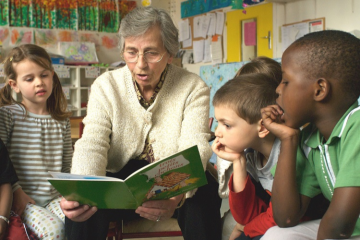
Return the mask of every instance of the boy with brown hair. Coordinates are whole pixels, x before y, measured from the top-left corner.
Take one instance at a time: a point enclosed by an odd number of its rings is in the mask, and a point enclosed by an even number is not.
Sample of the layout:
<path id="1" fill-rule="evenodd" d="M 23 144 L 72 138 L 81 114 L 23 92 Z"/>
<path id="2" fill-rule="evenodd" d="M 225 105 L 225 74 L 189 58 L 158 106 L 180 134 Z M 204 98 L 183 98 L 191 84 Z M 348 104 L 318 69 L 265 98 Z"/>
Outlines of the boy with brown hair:
<path id="1" fill-rule="evenodd" d="M 288 228 L 273 227 L 265 234 L 262 240 L 273 239 L 347 239 L 360 239 L 360 222 L 359 218 L 360 210 L 360 179 L 359 175 L 360 165 L 360 139 L 359 135 L 360 121 L 360 108 L 357 101 L 360 93 L 360 81 L 359 77 L 360 61 L 360 40 L 350 34 L 340 31 L 329 30 L 308 34 L 294 42 L 283 54 L 282 61 L 283 79 L 276 91 L 279 95 L 277 104 L 262 109 L 262 117 L 265 127 L 281 140 L 281 148 L 274 181 L 272 199 L 274 215 L 277 224 L 281 227 L 292 227 Z M 321 220 L 310 221 L 297 225 L 309 205 L 310 199 L 321 193 L 330 201 L 329 207 Z M 311 124 L 300 132 L 299 128 L 307 122 Z"/>
<path id="2" fill-rule="evenodd" d="M 265 128 L 262 124 L 260 109 L 272 103 L 275 103 L 277 95 L 275 91 L 278 84 L 267 75 L 257 73 L 255 74 L 244 74 L 229 81 L 217 91 L 213 99 L 213 103 L 218 126 L 215 132 L 216 138 L 212 146 L 213 151 L 221 158 L 233 162 L 233 174 L 230 179 L 229 184 L 230 193 L 229 198 L 231 212 L 238 223 L 237 228 L 232 234 L 230 239 L 234 239 L 240 236 L 244 239 L 257 237 L 258 240 L 265 232 L 269 228 L 275 225 L 272 215 L 271 205 L 269 206 L 269 195 L 272 189 L 272 185 L 273 177 L 270 171 L 277 161 L 280 144 L 279 140 Z M 260 185 L 269 193 L 262 197 L 256 193 L 256 184 Z M 255 151 L 245 154 L 244 150 L 251 147 Z M 251 174 L 251 178 L 247 173 Z"/>

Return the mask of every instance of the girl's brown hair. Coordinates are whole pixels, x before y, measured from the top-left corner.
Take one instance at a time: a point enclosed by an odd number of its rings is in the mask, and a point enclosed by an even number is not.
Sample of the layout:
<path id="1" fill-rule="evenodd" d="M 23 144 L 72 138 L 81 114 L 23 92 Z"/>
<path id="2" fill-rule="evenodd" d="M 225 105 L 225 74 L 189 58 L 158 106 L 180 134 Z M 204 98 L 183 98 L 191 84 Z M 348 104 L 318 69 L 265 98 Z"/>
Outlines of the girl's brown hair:
<path id="1" fill-rule="evenodd" d="M 54 72 L 53 79 L 53 86 L 52 93 L 47 100 L 47 109 L 50 114 L 54 119 L 59 120 L 64 120 L 69 117 L 72 113 L 67 111 L 67 101 L 61 85 L 60 80 L 57 75 L 53 68 L 51 63 L 51 59 L 46 50 L 39 46 L 32 44 L 25 44 L 16 47 L 11 50 L 4 62 L 4 72 L 6 83 L 4 87 L 0 91 L 0 106 L 4 106 L 14 104 L 19 104 L 25 107 L 22 103 L 15 100 L 12 96 L 11 91 L 12 93 L 11 87 L 9 83 L 9 79 L 16 81 L 17 77 L 17 74 L 13 66 L 13 63 L 18 63 L 26 59 L 27 59 L 46 69 Z"/>

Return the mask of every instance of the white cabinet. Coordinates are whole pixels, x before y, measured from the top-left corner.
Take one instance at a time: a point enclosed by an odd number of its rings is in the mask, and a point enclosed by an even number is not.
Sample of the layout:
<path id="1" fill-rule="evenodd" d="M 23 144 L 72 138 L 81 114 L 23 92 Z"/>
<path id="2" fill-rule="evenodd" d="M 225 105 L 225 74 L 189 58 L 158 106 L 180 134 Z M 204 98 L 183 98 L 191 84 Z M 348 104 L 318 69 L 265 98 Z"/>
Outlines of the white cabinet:
<path id="1" fill-rule="evenodd" d="M 96 67 L 78 66 L 74 66 L 54 65 L 55 72 L 57 72 L 68 102 L 68 107 L 72 112 L 74 117 L 82 116 L 86 115 L 87 104 L 90 92 L 90 88 L 95 79 L 100 75 L 106 71 L 114 69 L 115 68 Z"/>
<path id="2" fill-rule="evenodd" d="M 67 98 L 68 108 L 72 113 L 72 117 L 77 117 L 86 115 L 86 108 L 89 96 L 91 86 L 95 79 L 100 75 L 106 71 L 114 69 L 114 68 L 99 67 L 77 66 L 53 65 L 55 70 L 58 75 L 65 94 Z M 2 68 L 2 64 L 0 64 L 0 88 L 5 84 L 5 80 L 3 74 Z M 13 96 L 17 101 L 21 101 L 21 96 L 13 92 Z"/>

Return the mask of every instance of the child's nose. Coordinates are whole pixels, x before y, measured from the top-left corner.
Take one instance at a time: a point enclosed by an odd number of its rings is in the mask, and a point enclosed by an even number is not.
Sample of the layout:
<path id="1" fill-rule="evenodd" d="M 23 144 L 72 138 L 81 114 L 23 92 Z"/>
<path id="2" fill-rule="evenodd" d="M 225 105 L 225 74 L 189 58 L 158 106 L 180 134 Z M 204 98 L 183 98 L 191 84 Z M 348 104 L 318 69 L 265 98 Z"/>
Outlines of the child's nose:
<path id="1" fill-rule="evenodd" d="M 217 137 L 221 137 L 222 136 L 221 133 L 220 129 L 218 126 L 215 130 L 215 136 Z"/>
<path id="2" fill-rule="evenodd" d="M 276 92 L 278 96 L 277 96 L 278 98 L 281 94 L 280 95 L 281 89 L 281 84 L 276 88 Z"/>
<path id="3" fill-rule="evenodd" d="M 40 77 L 36 77 L 35 80 L 36 87 L 37 86 L 42 86 L 44 82 L 43 81 Z"/>

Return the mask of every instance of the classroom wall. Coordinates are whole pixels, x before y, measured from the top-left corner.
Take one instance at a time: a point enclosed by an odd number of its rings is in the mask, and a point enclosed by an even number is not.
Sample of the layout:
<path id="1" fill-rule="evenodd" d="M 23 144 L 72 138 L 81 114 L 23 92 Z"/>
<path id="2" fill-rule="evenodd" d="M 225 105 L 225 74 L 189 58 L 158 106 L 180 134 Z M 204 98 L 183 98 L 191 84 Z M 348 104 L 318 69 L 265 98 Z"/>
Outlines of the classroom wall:
<path id="1" fill-rule="evenodd" d="M 349 32 L 356 30 L 360 31 L 360 1 L 354 0 L 345 0 L 341 1 L 337 0 L 302 0 L 284 4 L 285 18 L 285 24 L 301 21 L 307 19 L 312 19 L 316 18 L 325 17 L 325 27 L 327 30 L 332 29 L 341 30 Z M 277 57 L 281 57 L 278 52 L 277 53 Z"/>
<path id="2" fill-rule="evenodd" d="M 274 25 L 273 28 L 273 38 L 274 58 L 278 58 L 282 56 L 281 39 L 281 33 L 280 29 L 282 25 L 315 18 L 325 17 L 325 29 L 333 29 L 351 32 L 352 31 L 357 30 L 355 33 L 360 35 L 360 1 L 356 0 L 345 0 L 341 1 L 337 0 L 304 0 L 294 1 L 287 3 L 277 3 L 272 0 L 273 4 Z M 199 63 L 197 64 L 184 64 L 184 68 L 199 75 L 201 66 L 210 64 Z M 176 0 L 176 13 L 173 20 L 176 24 L 181 18 L 181 2 L 186 0 Z M 223 42 L 226 43 L 226 34 L 225 34 Z M 224 46 L 224 52 L 226 52 L 226 44 Z M 231 9 L 226 9 L 226 11 L 231 11 Z"/>
<path id="3" fill-rule="evenodd" d="M 98 52 L 97 51 L 98 58 L 101 63 L 108 63 L 108 64 L 122 60 L 121 59 L 120 53 L 119 49 L 116 49 L 116 51 L 106 51 L 106 49 L 102 47 L 101 46 Z M 170 1 L 172 0 L 153 0 L 151 5 L 155 7 L 164 9 L 168 11 L 170 11 Z M 135 0 L 137 4 L 137 6 L 142 6 L 141 0 Z"/>

